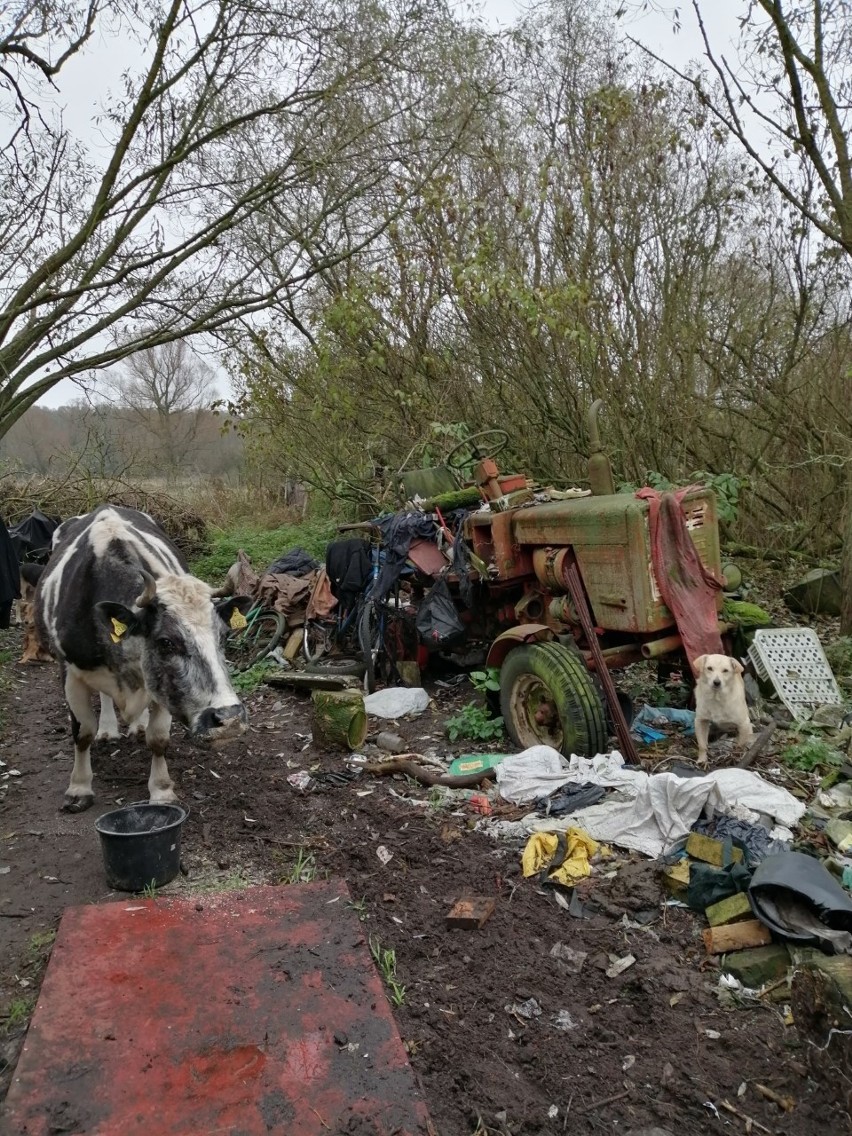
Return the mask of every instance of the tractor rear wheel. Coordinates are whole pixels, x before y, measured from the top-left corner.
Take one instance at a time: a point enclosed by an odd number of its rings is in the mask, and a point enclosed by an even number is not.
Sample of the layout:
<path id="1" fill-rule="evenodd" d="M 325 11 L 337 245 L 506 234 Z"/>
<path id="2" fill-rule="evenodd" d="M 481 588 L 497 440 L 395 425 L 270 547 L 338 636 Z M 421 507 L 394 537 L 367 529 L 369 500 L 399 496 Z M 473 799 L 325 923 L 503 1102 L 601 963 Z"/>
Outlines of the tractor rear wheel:
<path id="1" fill-rule="evenodd" d="M 500 706 L 505 725 L 513 741 L 522 748 L 540 744 L 550 745 L 567 756 L 574 754 L 592 756 L 605 750 L 607 737 L 606 718 L 603 705 L 590 673 L 577 653 L 559 643 L 543 642 L 517 648 L 510 652 L 503 663 L 500 676 Z"/>

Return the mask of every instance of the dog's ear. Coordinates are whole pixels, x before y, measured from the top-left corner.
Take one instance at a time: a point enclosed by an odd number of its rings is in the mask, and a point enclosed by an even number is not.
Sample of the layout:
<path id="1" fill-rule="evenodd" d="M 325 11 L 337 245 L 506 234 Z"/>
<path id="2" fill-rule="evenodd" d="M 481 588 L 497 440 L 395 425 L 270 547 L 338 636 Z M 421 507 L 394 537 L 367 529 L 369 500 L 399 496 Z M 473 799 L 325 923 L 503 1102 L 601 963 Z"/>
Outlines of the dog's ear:
<path id="1" fill-rule="evenodd" d="M 744 668 L 742 664 L 736 659 L 731 659 L 732 665 L 735 671 L 738 675 L 742 675 L 744 672 Z"/>
<path id="2" fill-rule="evenodd" d="M 705 661 L 706 661 L 707 655 L 702 655 L 693 660 L 692 665 L 694 671 L 697 676 L 703 673 Z"/>

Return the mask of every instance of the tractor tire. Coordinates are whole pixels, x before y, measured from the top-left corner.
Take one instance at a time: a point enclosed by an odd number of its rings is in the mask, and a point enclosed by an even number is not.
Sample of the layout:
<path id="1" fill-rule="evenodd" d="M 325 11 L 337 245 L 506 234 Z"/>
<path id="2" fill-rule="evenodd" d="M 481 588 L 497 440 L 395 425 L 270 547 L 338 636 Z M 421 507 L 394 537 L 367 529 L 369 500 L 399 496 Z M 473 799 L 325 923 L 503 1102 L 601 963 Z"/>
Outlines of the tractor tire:
<path id="1" fill-rule="evenodd" d="M 592 756 L 605 751 L 607 738 L 606 717 L 603 704 L 592 677 L 578 653 L 558 643 L 544 642 L 516 648 L 503 661 L 500 677 L 500 707 L 506 728 L 513 741 L 523 749 L 540 744 L 549 745 L 566 755 Z"/>

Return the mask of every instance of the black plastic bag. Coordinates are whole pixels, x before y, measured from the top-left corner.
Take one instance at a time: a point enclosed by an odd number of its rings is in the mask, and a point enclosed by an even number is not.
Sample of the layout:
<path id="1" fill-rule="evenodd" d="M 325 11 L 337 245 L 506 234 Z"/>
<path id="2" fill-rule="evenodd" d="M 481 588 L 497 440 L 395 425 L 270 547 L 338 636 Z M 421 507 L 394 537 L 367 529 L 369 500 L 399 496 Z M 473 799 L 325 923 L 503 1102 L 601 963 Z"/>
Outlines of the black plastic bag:
<path id="1" fill-rule="evenodd" d="M 439 577 L 422 603 L 416 616 L 416 625 L 420 641 L 430 650 L 438 650 L 451 646 L 465 637 L 465 627 L 460 618 L 454 604 L 446 581 L 443 577 Z"/>

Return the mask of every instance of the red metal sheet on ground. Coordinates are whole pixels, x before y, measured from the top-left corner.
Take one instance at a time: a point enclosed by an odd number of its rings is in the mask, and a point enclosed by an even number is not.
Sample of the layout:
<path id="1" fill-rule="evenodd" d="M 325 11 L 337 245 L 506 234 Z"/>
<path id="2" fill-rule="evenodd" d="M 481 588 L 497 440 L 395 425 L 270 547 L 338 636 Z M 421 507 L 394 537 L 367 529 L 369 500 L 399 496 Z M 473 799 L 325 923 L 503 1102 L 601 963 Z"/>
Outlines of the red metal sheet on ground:
<path id="1" fill-rule="evenodd" d="M 64 914 L 31 1026 L 7 1099 L 2 1131 L 22 1136 L 47 1136 L 51 1133 L 121 1136 L 253 1136 L 257 1134 L 395 1136 L 427 1132 L 428 1118 L 367 945 L 342 880 L 302 885 L 252 888 L 185 899 L 136 900 L 68 909 Z"/>

